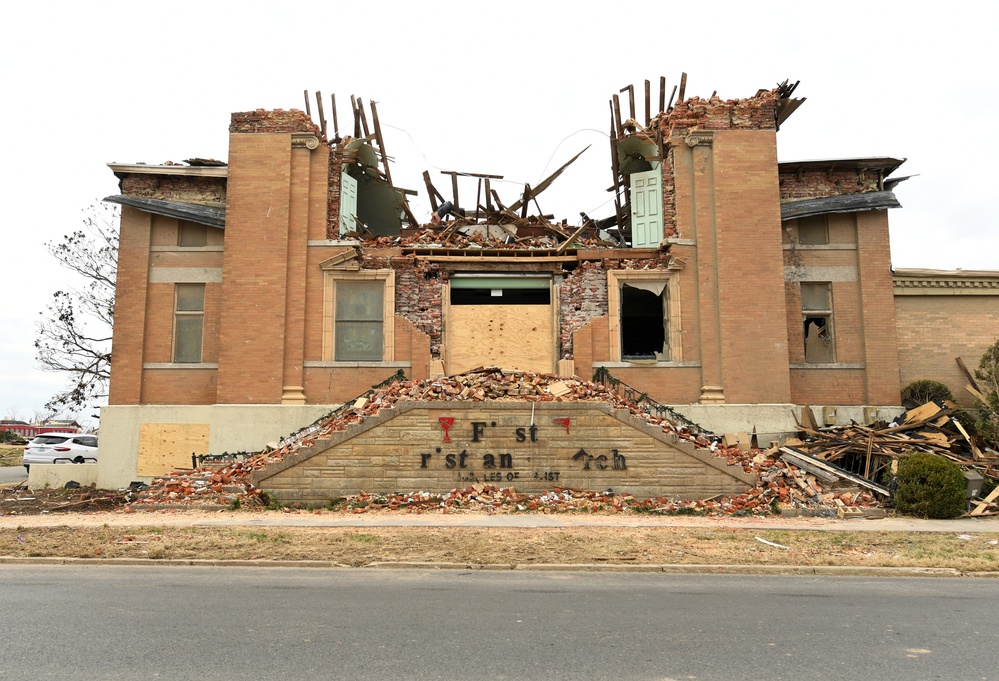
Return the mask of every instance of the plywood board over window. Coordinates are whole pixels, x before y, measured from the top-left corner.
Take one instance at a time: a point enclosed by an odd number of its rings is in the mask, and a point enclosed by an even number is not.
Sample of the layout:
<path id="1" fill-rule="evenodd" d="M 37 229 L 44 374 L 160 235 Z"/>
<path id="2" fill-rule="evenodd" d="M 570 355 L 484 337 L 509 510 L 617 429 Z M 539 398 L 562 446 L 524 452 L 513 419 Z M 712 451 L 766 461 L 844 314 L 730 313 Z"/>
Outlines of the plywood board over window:
<path id="1" fill-rule="evenodd" d="M 481 366 L 499 366 L 503 368 L 546 373 L 553 371 L 555 361 L 553 288 L 550 276 L 538 277 L 509 275 L 493 277 L 452 276 L 447 288 L 447 370 L 451 375 Z"/>
<path id="2" fill-rule="evenodd" d="M 145 477 L 165 475 L 179 468 L 189 468 L 192 462 L 191 454 L 208 454 L 210 428 L 208 424 L 179 424 L 145 423 L 140 425 L 137 470 L 137 475 Z"/>

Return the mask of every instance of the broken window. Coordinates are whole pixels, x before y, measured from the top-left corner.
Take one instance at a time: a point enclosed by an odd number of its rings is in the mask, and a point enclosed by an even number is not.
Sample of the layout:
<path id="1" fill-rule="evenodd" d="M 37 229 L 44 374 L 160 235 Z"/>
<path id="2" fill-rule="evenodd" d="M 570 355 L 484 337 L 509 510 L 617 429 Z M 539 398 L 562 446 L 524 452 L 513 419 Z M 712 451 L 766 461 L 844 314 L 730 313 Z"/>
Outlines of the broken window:
<path id="1" fill-rule="evenodd" d="M 204 225 L 180 220 L 178 234 L 178 246 L 183 247 L 203 247 L 207 246 L 208 234 L 208 227 Z"/>
<path id="2" fill-rule="evenodd" d="M 202 355 L 205 297 L 205 283 L 197 284 L 175 284 L 175 303 L 174 328 L 173 361 L 177 363 L 201 363 Z"/>
<path id="3" fill-rule="evenodd" d="M 668 335 L 667 331 L 668 319 L 665 281 L 634 281 L 621 283 L 620 300 L 621 360 L 649 360 L 664 361 L 669 359 Z"/>
<path id="4" fill-rule="evenodd" d="M 801 245 L 825 245 L 829 244 L 828 226 L 826 216 L 814 216 L 812 217 L 802 218 L 798 220 L 798 243 Z"/>
<path id="5" fill-rule="evenodd" d="M 833 335 L 831 283 L 808 283 L 802 282 L 801 292 L 805 357 L 805 363 L 827 363 L 835 361 Z"/>
<path id="6" fill-rule="evenodd" d="M 384 297 L 384 285 L 381 280 L 371 281 L 341 281 L 337 283 L 335 326 L 335 349 L 334 356 L 337 361 L 383 361 Z"/>

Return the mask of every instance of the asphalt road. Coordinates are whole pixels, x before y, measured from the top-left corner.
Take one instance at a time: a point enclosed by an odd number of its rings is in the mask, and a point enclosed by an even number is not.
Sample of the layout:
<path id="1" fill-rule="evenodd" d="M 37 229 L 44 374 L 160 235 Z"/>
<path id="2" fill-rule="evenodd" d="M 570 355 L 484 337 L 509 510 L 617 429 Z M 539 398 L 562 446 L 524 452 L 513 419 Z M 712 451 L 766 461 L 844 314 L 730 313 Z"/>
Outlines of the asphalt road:
<path id="1" fill-rule="evenodd" d="M 353 679 L 990 679 L 999 674 L 999 642 L 993 617 L 999 591 L 998 581 L 942 578 L 902 579 L 819 578 L 599 573 L 544 573 L 213 568 L 3 566 L 0 570 L 0 625 L 5 641 L 0 650 L 0 679 L 196 679 L 200 681 L 241 678 Z"/>
<path id="2" fill-rule="evenodd" d="M 23 466 L 18 465 L 16 466 L 0 467 L 0 483 L 13 482 L 27 480 L 27 472 Z"/>

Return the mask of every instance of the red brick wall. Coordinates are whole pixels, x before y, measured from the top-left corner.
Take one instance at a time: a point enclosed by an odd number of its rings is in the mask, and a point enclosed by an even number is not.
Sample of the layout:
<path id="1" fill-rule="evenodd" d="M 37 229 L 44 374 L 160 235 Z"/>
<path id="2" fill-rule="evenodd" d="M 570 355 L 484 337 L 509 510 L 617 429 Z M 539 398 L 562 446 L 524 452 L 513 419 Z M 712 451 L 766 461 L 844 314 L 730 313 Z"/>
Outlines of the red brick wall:
<path id="1" fill-rule="evenodd" d="M 143 354 L 151 216 L 134 208 L 123 206 L 121 212 L 115 306 L 115 316 L 112 345 L 111 376 L 109 391 L 109 404 L 139 404 L 141 399 Z"/>
<path id="2" fill-rule="evenodd" d="M 856 169 L 840 169 L 831 171 L 820 170 L 780 173 L 780 191 L 781 199 L 801 199 L 826 197 L 856 193 L 880 191 L 878 171 L 862 172 Z"/>
<path id="3" fill-rule="evenodd" d="M 230 134 L 229 183 L 222 291 L 225 303 L 221 318 L 218 393 L 219 403 L 280 403 L 282 393 L 289 222 L 291 197 L 309 189 L 293 183 L 291 169 L 291 134 L 253 134 Z M 295 179 L 307 183 L 308 177 Z"/>
<path id="4" fill-rule="evenodd" d="M 121 193 L 124 195 L 173 201 L 202 204 L 224 204 L 226 199 L 226 178 L 146 174 L 128 174 L 121 181 Z"/>
<path id="5" fill-rule="evenodd" d="M 928 379 L 940 381 L 949 386 L 959 404 L 971 407 L 975 399 L 964 389 L 968 381 L 957 365 L 956 358 L 960 356 L 968 368 L 974 372 L 984 351 L 999 339 L 999 295 L 899 295 L 893 298 L 897 318 L 898 355 L 900 367 L 900 388 L 915 380 Z"/>

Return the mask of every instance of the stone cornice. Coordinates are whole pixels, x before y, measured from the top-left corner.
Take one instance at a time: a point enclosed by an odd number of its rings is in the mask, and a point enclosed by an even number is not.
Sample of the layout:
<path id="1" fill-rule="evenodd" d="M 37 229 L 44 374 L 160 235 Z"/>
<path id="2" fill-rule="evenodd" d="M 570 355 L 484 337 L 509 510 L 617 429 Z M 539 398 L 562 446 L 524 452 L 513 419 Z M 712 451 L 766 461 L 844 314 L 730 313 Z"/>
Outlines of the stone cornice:
<path id="1" fill-rule="evenodd" d="M 895 296 L 914 295 L 999 295 L 999 271 L 899 270 L 893 273 L 893 292 Z"/>

